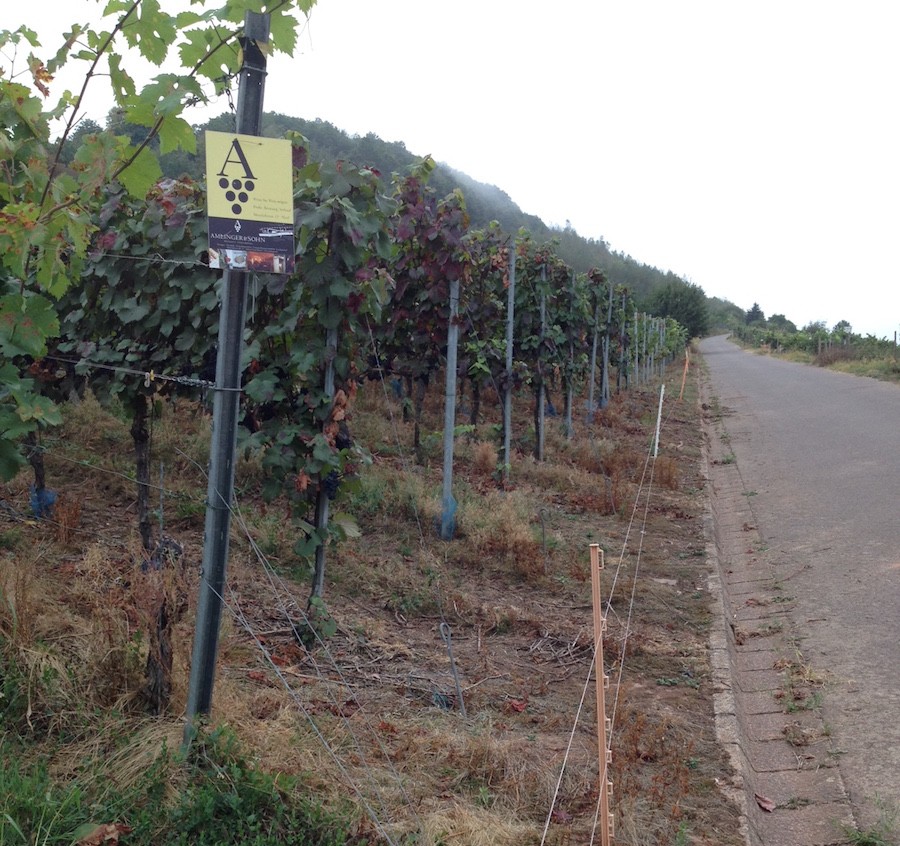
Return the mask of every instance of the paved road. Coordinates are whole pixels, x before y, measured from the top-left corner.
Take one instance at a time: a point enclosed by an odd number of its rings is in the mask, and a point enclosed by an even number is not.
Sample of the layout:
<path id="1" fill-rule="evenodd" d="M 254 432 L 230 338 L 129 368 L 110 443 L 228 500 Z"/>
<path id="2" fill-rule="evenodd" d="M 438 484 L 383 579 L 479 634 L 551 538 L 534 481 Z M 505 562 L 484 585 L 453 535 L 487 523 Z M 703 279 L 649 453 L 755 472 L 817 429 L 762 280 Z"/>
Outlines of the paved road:
<path id="1" fill-rule="evenodd" d="M 727 414 L 724 423 L 745 493 L 780 589 L 795 599 L 789 612 L 792 633 L 799 636 L 804 662 L 815 671 L 829 673 L 822 712 L 857 823 L 865 829 L 878 821 L 880 799 L 900 810 L 900 387 L 745 352 L 721 336 L 704 340 L 700 348 L 709 370 L 712 391 Z"/>

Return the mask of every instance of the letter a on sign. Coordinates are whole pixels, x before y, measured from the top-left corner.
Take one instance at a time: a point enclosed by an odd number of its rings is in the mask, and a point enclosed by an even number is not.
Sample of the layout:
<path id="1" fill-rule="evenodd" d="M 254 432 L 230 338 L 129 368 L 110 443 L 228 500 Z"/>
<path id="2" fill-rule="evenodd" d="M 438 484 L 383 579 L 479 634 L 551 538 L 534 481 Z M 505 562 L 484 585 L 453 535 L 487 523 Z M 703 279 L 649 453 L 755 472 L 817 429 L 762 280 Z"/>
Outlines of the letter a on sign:
<path id="1" fill-rule="evenodd" d="M 207 131 L 206 136 L 206 162 L 210 267 L 216 268 L 291 274 L 294 264 L 294 224 L 291 143 L 285 140 Z"/>
<path id="2" fill-rule="evenodd" d="M 229 165 L 237 163 L 243 167 L 243 179 L 256 179 L 252 171 L 242 148 L 239 138 L 235 136 L 229 149 L 228 154 L 223 164 L 222 168 L 217 175 L 221 177 L 224 176 L 230 176 L 233 172 Z"/>

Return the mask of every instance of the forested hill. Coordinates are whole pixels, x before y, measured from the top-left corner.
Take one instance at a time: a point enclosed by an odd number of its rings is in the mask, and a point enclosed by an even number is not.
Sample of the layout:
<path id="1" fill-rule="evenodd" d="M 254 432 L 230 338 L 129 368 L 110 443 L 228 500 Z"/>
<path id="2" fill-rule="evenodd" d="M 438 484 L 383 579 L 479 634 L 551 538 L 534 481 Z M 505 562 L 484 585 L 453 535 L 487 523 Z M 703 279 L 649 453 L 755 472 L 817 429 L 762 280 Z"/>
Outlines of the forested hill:
<path id="1" fill-rule="evenodd" d="M 641 263 L 626 255 L 612 251 L 604 241 L 582 237 L 574 229 L 549 227 L 537 216 L 525 213 L 501 188 L 479 182 L 443 163 L 439 163 L 429 182 L 439 195 L 446 195 L 458 187 L 462 190 L 473 227 L 480 228 L 495 220 L 510 234 L 524 227 L 539 242 L 554 240 L 558 243 L 557 252 L 565 262 L 581 273 L 595 266 L 603 269 L 614 283 L 627 286 L 637 302 L 647 308 L 652 294 L 666 283 L 678 279 L 675 275 Z M 410 152 L 402 142 L 385 142 L 372 133 L 362 136 L 352 136 L 325 121 L 304 119 L 270 112 L 263 117 L 262 135 L 282 138 L 287 131 L 299 132 L 309 140 L 311 158 L 323 161 L 343 160 L 372 167 L 388 177 L 395 172 L 404 172 L 421 157 Z M 185 171 L 199 177 L 202 167 L 202 130 L 234 131 L 233 115 L 225 113 L 198 127 L 198 156 L 186 157 L 183 153 L 163 157 L 163 165 L 167 175 L 176 176 Z M 115 130 L 129 132 L 133 127 L 119 127 Z"/>

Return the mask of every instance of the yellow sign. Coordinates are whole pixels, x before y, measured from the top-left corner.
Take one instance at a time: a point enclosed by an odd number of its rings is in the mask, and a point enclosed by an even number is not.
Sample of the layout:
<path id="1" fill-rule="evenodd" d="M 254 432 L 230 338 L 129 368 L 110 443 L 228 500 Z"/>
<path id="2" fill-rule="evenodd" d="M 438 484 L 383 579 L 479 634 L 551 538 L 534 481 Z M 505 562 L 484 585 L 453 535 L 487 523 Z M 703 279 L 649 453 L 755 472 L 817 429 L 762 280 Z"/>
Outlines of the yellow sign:
<path id="1" fill-rule="evenodd" d="M 291 273 L 294 265 L 293 199 L 291 145 L 288 140 L 206 131 L 206 160 L 210 267 L 244 271 Z"/>
<path id="2" fill-rule="evenodd" d="M 250 220 L 273 223 L 293 223 L 291 145 L 288 140 L 206 131 L 206 162 L 208 193 L 208 212 L 211 217 Z"/>

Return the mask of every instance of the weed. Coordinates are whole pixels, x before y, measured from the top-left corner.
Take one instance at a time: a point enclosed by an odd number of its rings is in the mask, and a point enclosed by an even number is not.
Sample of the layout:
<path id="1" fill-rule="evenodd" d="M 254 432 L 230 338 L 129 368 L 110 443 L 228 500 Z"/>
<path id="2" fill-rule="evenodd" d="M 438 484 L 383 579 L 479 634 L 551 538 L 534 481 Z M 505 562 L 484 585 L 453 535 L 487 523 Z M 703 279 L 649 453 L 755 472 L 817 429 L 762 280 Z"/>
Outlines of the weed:
<path id="1" fill-rule="evenodd" d="M 476 804 L 484 808 L 491 808 L 494 804 L 495 798 L 484 784 L 478 787 L 478 793 L 476 799 Z"/>
<path id="2" fill-rule="evenodd" d="M 20 529 L 16 528 L 12 528 L 0 532 L 0 549 L 15 550 L 20 542 L 22 535 Z"/>
<path id="3" fill-rule="evenodd" d="M 673 687 L 681 685 L 697 689 L 700 687 L 700 683 L 697 679 L 685 676 L 680 677 L 664 677 L 655 679 L 658 686 L 664 686 Z"/>
<path id="4" fill-rule="evenodd" d="M 311 650 L 317 643 L 322 643 L 335 635 L 337 631 L 337 624 L 321 597 L 313 596 L 308 602 L 306 621 L 297 627 L 298 636 L 305 647 Z"/>
<path id="5" fill-rule="evenodd" d="M 900 806 L 890 805 L 880 797 L 876 797 L 875 803 L 879 810 L 879 819 L 871 826 L 863 830 L 848 826 L 844 826 L 844 834 L 848 842 L 854 846 L 897 846 L 897 826 L 900 815 Z"/>
<path id="6" fill-rule="evenodd" d="M 811 800 L 800 797 L 792 797 L 777 807 L 788 810 L 797 810 L 804 807 L 807 807 L 812 804 Z"/>
<path id="7" fill-rule="evenodd" d="M 659 457 L 655 460 L 654 471 L 657 478 L 661 486 L 670 490 L 677 490 L 679 486 L 679 482 L 678 465 L 674 458 L 667 456 Z"/>
<path id="8" fill-rule="evenodd" d="M 473 459 L 473 464 L 476 470 L 486 475 L 493 473 L 497 466 L 498 460 L 498 454 L 496 446 L 492 443 L 488 441 L 481 441 L 473 445 L 472 451 Z"/>
<path id="9" fill-rule="evenodd" d="M 674 846 L 687 846 L 691 843 L 692 839 L 689 832 L 687 821 L 681 821 L 678 828 L 674 842 Z"/>
<path id="10" fill-rule="evenodd" d="M 821 692 L 815 692 L 808 696 L 804 696 L 800 694 L 800 699 L 793 696 L 789 697 L 786 709 L 788 713 L 795 713 L 799 711 L 805 711 L 818 710 L 822 704 L 822 696 Z"/>

